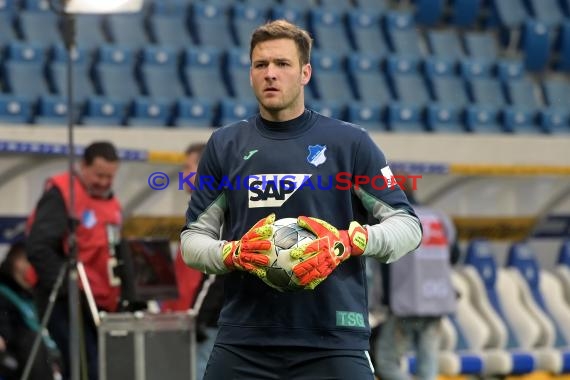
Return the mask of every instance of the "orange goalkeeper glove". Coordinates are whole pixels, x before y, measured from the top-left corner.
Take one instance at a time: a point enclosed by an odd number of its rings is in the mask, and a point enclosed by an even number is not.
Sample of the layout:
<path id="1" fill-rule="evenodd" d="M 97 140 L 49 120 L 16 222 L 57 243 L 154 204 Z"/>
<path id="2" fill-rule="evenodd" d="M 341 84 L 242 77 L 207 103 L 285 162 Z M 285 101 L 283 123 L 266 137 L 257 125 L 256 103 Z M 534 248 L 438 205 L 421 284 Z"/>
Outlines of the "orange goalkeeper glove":
<path id="1" fill-rule="evenodd" d="M 298 225 L 316 235 L 317 239 L 305 245 L 292 249 L 290 254 L 292 259 L 301 261 L 298 264 L 294 265 L 292 269 L 299 283 L 307 289 L 313 289 L 328 277 L 337 266 L 351 256 L 358 256 L 364 253 L 368 240 L 368 232 L 362 225 L 354 221 L 350 223 L 348 230 L 338 230 L 333 226 L 327 222 L 316 218 L 300 216 L 297 221 Z"/>
<path id="2" fill-rule="evenodd" d="M 270 255 L 274 254 L 274 249 L 272 239 L 274 232 L 274 228 L 275 214 L 270 214 L 269 216 L 257 222 L 239 241 L 229 241 L 223 245 L 222 252 L 223 262 L 229 270 L 240 270 L 249 272 L 257 276 L 262 279 L 266 277 L 266 268 L 270 262 Z"/>

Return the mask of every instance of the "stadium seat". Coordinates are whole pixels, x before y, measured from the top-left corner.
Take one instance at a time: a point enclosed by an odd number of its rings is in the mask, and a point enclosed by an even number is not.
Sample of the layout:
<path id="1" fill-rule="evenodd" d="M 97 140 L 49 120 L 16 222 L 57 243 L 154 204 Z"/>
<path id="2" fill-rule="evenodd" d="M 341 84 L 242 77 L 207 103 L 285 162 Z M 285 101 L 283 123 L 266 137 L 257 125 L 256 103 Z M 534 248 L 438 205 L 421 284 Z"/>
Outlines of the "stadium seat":
<path id="1" fill-rule="evenodd" d="M 350 79 L 354 85 L 357 97 L 362 104 L 379 105 L 383 106 L 389 102 L 392 98 L 389 87 L 385 79 L 381 66 L 381 60 L 380 56 L 362 53 L 360 54 L 353 54 L 348 57 L 347 68 Z"/>
<path id="2" fill-rule="evenodd" d="M 231 26 L 237 45 L 248 49 L 252 31 L 267 21 L 267 11 L 266 7 L 260 8 L 253 6 L 235 2 L 231 9 Z"/>
<path id="3" fill-rule="evenodd" d="M 468 88 L 472 102 L 479 105 L 490 107 L 502 107 L 506 105 L 506 101 L 501 84 L 499 81 L 494 78 L 474 78 L 468 82 Z"/>
<path id="4" fill-rule="evenodd" d="M 227 52 L 226 64 L 224 66 L 227 71 L 227 83 L 231 89 L 231 93 L 234 98 L 251 101 L 255 101 L 255 96 L 250 81 L 250 63 L 249 52 L 247 49 L 233 48 Z"/>
<path id="5" fill-rule="evenodd" d="M 110 45 L 103 45 L 98 49 L 97 60 L 94 66 L 94 71 L 95 81 L 99 94 L 104 96 L 122 101 L 129 101 L 140 94 L 139 86 L 135 78 L 134 62 L 135 62 L 132 50 Z"/>
<path id="6" fill-rule="evenodd" d="M 490 243 L 484 240 L 471 240 L 468 246 L 464 266 L 460 269 L 460 273 L 467 281 L 473 292 L 479 296 L 472 298 L 474 306 L 485 319 L 491 330 L 491 335 L 487 347 L 491 349 L 505 349 L 509 352 L 511 360 L 501 372 L 514 375 L 534 372 L 537 367 L 536 355 L 529 350 L 524 350 L 515 330 L 506 315 L 505 308 L 498 290 L 498 282 L 504 282 L 505 275 L 502 269 L 498 269 L 495 257 L 496 255 Z"/>
<path id="7" fill-rule="evenodd" d="M 222 75 L 222 58 L 220 50 L 212 47 L 202 47 L 198 48 L 185 50 L 185 64 L 184 69 L 185 79 L 188 85 L 191 97 L 208 100 L 214 102 L 218 102 L 221 98 L 229 96 L 229 92 L 225 86 Z"/>
<path id="8" fill-rule="evenodd" d="M 569 107 L 570 103 L 570 99 L 567 94 L 570 93 L 570 83 L 563 77 L 557 78 L 553 77 L 553 78 L 546 79 L 542 82 L 543 86 L 543 91 L 546 102 L 549 107 L 541 111 L 542 124 L 553 133 L 567 133 L 570 129 L 569 121 L 570 117 Z"/>
<path id="9" fill-rule="evenodd" d="M 26 97 L 10 95 L 0 94 L 0 123 L 21 124 L 27 124 L 32 122 L 32 107 L 33 103 L 32 99 Z"/>
<path id="10" fill-rule="evenodd" d="M 415 27 L 413 17 L 410 13 L 391 11 L 386 14 L 384 25 L 388 39 L 392 52 L 393 52 L 400 56 L 417 59 L 423 56 L 422 44 L 422 40 L 420 35 Z"/>
<path id="11" fill-rule="evenodd" d="M 75 15 L 76 23 L 76 44 L 78 48 L 91 51 L 108 42 L 103 30 L 103 20 L 101 16 L 97 15 Z"/>
<path id="12" fill-rule="evenodd" d="M 96 96 L 87 99 L 81 118 L 80 122 L 82 125 L 99 126 L 119 126 L 124 124 L 125 119 L 126 105 L 124 102 L 107 98 Z"/>
<path id="13" fill-rule="evenodd" d="M 537 112 L 542 106 L 540 94 L 540 90 L 536 84 L 527 77 L 524 77 L 519 79 L 505 82 L 506 91 L 509 102 L 512 106 L 517 107 L 535 112 Z"/>
<path id="14" fill-rule="evenodd" d="M 429 93 L 423 79 L 418 70 L 418 64 L 398 57 L 389 57 L 387 63 L 387 70 L 393 91 L 396 97 L 399 102 L 408 105 L 421 108 L 431 101 Z"/>
<path id="15" fill-rule="evenodd" d="M 563 23 L 559 36 L 559 46 L 558 59 L 556 63 L 556 69 L 561 71 L 570 72 L 570 20 Z"/>
<path id="16" fill-rule="evenodd" d="M 399 104 L 400 103 L 393 103 L 388 106 L 387 113 L 388 130 L 395 132 L 412 133 L 421 133 L 426 131 L 423 124 L 420 111 L 417 107 Z"/>
<path id="17" fill-rule="evenodd" d="M 338 11 L 330 9 L 318 8 L 313 8 L 308 12 L 310 30 L 315 41 L 315 48 L 323 52 L 334 52 L 338 54 L 345 55 L 352 51 L 352 47 L 342 18 L 342 14 Z"/>
<path id="18" fill-rule="evenodd" d="M 560 6 L 558 0 L 526 0 L 528 4 L 532 14 L 534 18 L 543 24 L 552 29 L 557 28 L 561 25 L 564 20 L 564 15 Z"/>
<path id="19" fill-rule="evenodd" d="M 313 110 L 327 117 L 335 118 L 341 120 L 345 120 L 345 107 L 342 105 L 335 102 L 324 102 L 313 100 L 309 101 L 311 102 L 306 102 L 308 108 Z"/>
<path id="20" fill-rule="evenodd" d="M 49 126 L 64 126 L 68 124 L 68 108 L 66 99 L 59 96 L 48 95 L 46 96 L 41 96 L 38 102 L 36 114 L 34 118 L 34 123 Z M 80 115 L 75 112 L 74 117 L 75 119 Z"/>
<path id="21" fill-rule="evenodd" d="M 431 30 L 427 32 L 427 38 L 431 53 L 433 55 L 441 58 L 455 60 L 462 58 L 464 55 L 460 39 L 455 29 L 448 29 L 444 30 Z"/>
<path id="22" fill-rule="evenodd" d="M 212 127 L 214 119 L 214 105 L 210 102 L 205 100 L 189 98 L 181 98 L 176 101 L 175 108 L 175 117 L 173 125 L 177 127 L 190 127 L 194 128 L 201 127 Z"/>
<path id="23" fill-rule="evenodd" d="M 17 25 L 23 40 L 29 43 L 36 44 L 47 47 L 55 43 L 59 43 L 62 38 L 60 31 L 59 18 L 56 13 L 51 10 L 48 1 L 40 1 L 30 0 L 24 2 L 23 7 L 17 14 Z"/>
<path id="24" fill-rule="evenodd" d="M 496 66 L 497 76 L 502 82 L 509 81 L 519 79 L 523 77 L 525 73 L 525 69 L 523 64 L 520 60 L 516 60 L 510 59 L 511 60 L 502 59 L 497 61 Z"/>
<path id="25" fill-rule="evenodd" d="M 273 20 L 284 19 L 296 25 L 305 30 L 309 30 L 308 27 L 308 21 L 306 15 L 306 10 L 303 8 L 299 8 L 282 5 L 279 5 L 272 8 L 270 12 L 270 18 Z M 304 4 L 308 4 L 310 2 L 303 1 Z"/>
<path id="26" fill-rule="evenodd" d="M 382 112 L 381 104 L 374 105 L 368 104 L 352 103 L 348 106 L 347 115 L 347 121 L 348 121 L 371 131 L 377 130 L 375 131 L 385 130 Z"/>
<path id="27" fill-rule="evenodd" d="M 464 39 L 466 50 L 469 56 L 476 59 L 481 60 L 495 61 L 499 55 L 499 47 L 497 41 L 496 36 L 490 32 L 468 32 L 464 34 Z"/>
<path id="28" fill-rule="evenodd" d="M 168 9 L 160 10 L 163 8 L 155 8 L 154 14 L 151 15 L 148 20 L 149 30 L 153 42 L 161 46 L 167 46 L 178 50 L 195 45 L 187 26 L 188 14 L 185 6 L 181 5 L 177 12 Z"/>
<path id="29" fill-rule="evenodd" d="M 455 73 L 452 63 L 445 60 L 433 58 L 428 58 L 424 64 L 424 70 L 427 76 L 428 82 L 434 101 L 443 106 L 461 109 L 469 104 L 469 100 L 463 79 Z"/>
<path id="30" fill-rule="evenodd" d="M 95 95 L 95 90 L 92 82 L 90 78 L 90 64 L 87 50 L 76 48 L 73 54 L 73 91 L 74 103 L 77 105 L 81 104 L 90 96 Z M 67 72 L 68 52 L 63 45 L 57 45 L 52 48 L 52 59 L 49 68 L 49 76 L 55 93 L 63 97 L 67 98 L 68 83 Z"/>
<path id="31" fill-rule="evenodd" d="M 345 105 L 355 100 L 348 76 L 343 67 L 343 63 L 340 56 L 332 52 L 325 53 L 321 51 L 312 53 L 311 59 L 313 70 L 311 81 L 317 93 L 319 101 L 335 101 Z"/>
<path id="32" fill-rule="evenodd" d="M 164 99 L 153 99 L 146 97 L 138 97 L 132 102 L 126 123 L 128 126 L 135 127 L 144 127 L 167 126 L 171 120 L 171 103 Z"/>
<path id="33" fill-rule="evenodd" d="M 6 51 L 2 74 L 2 81 L 4 84 L 4 91 L 11 94 L 28 97 L 35 100 L 38 96 L 50 94 L 50 90 L 44 74 L 45 52 L 41 46 L 36 45 L 19 43 L 15 42 L 8 45 Z"/>
<path id="34" fill-rule="evenodd" d="M 466 80 L 471 80 L 477 78 L 487 78 L 491 77 L 492 73 L 492 64 L 487 61 L 483 60 L 475 59 L 463 59 L 459 64 L 459 71 L 462 77 Z"/>
<path id="35" fill-rule="evenodd" d="M 502 133 L 504 131 L 499 122 L 499 116 L 495 107 L 477 106 L 469 106 L 466 110 L 466 125 L 469 132 L 476 133 Z"/>
<path id="36" fill-rule="evenodd" d="M 387 0 L 355 0 L 356 6 L 359 9 L 376 13 L 384 13 L 388 8 Z"/>
<path id="37" fill-rule="evenodd" d="M 535 114 L 531 111 L 518 108 L 512 108 L 510 107 L 503 110 L 503 122 L 505 130 L 509 132 L 516 133 L 532 134 L 535 133 L 543 133 L 544 131 L 537 126 L 535 122 Z"/>
<path id="38" fill-rule="evenodd" d="M 291 8 L 300 10 L 304 12 L 305 12 L 313 8 L 318 6 L 318 1 L 316 0 L 282 0 L 281 3 L 285 8 Z"/>
<path id="39" fill-rule="evenodd" d="M 104 27 L 110 37 L 112 42 L 116 45 L 127 47 L 136 50 L 140 49 L 150 44 L 151 41 L 148 35 L 147 27 L 145 27 L 144 16 L 143 12 L 127 14 L 115 14 L 107 15 L 104 22 Z"/>
<path id="40" fill-rule="evenodd" d="M 227 98 L 221 100 L 220 104 L 219 117 L 216 126 L 223 126 L 245 119 L 254 115 L 258 112 L 258 106 L 256 102 L 241 101 Z"/>
<path id="41" fill-rule="evenodd" d="M 526 69 L 530 71 L 541 71 L 546 68 L 550 58 L 550 53 L 551 45 L 550 38 L 550 33 L 546 25 L 540 22 L 532 20 L 525 21 L 522 31 L 522 35 L 521 48 L 524 54 L 524 60 Z"/>
<path id="42" fill-rule="evenodd" d="M 186 96 L 186 92 L 179 73 L 179 61 L 177 51 L 171 48 L 154 46 L 150 46 L 143 49 L 142 56 L 142 61 L 140 67 L 140 73 L 144 94 L 154 99 L 162 98 L 172 102 L 177 98 Z"/>
<path id="43" fill-rule="evenodd" d="M 4 11 L 0 9 L 0 46 L 3 46 L 18 39 L 14 25 L 14 17 L 11 11 L 6 10 Z"/>
<path id="44" fill-rule="evenodd" d="M 365 52 L 376 55 L 385 56 L 388 52 L 388 48 L 381 27 L 381 14 L 359 9 L 356 9 L 348 12 L 347 17 L 348 29 L 351 37 L 355 44 L 356 51 Z"/>
<path id="45" fill-rule="evenodd" d="M 326 9 L 332 9 L 337 10 L 341 12 L 346 12 L 350 11 L 353 7 L 351 0 L 319 0 L 319 5 Z"/>
<path id="46" fill-rule="evenodd" d="M 462 133 L 466 132 L 462 119 L 462 110 L 452 106 L 440 104 L 432 104 L 427 107 L 427 113 L 426 117 L 427 121 L 428 129 L 433 132 L 444 133 Z"/>
<path id="47" fill-rule="evenodd" d="M 194 2 L 190 4 L 191 10 L 191 16 L 192 34 L 196 37 L 198 45 L 210 47 L 214 47 L 220 49 L 226 49 L 235 46 L 234 39 L 231 34 L 227 8 L 226 6 L 216 5 L 204 2 Z"/>
<path id="48" fill-rule="evenodd" d="M 568 345 L 567 337 L 570 333 L 567 328 L 568 308 L 560 304 L 561 289 L 557 289 L 555 277 L 541 270 L 533 252 L 529 245 L 525 243 L 515 243 L 510 247 L 507 260 L 507 264 L 511 271 L 511 275 L 521 290 L 523 301 L 538 323 L 541 335 L 541 343 L 543 347 L 557 350 L 552 352 L 549 359 L 554 367 L 553 373 L 570 373 L 570 352 Z M 546 289 L 549 293 L 546 297 L 542 290 L 550 285 L 554 287 Z M 554 303 L 551 299 L 558 294 Z M 543 284 L 545 275 L 548 280 Z"/>
<path id="49" fill-rule="evenodd" d="M 442 18 L 444 9 L 446 4 L 444 0 L 414 0 L 415 10 L 416 13 L 415 16 L 417 23 L 426 26 L 434 26 Z"/>
<path id="50" fill-rule="evenodd" d="M 476 21 L 479 16 L 482 5 L 482 1 L 478 0 L 456 0 L 451 2 L 452 11 L 451 23 L 459 27 L 471 27 Z"/>

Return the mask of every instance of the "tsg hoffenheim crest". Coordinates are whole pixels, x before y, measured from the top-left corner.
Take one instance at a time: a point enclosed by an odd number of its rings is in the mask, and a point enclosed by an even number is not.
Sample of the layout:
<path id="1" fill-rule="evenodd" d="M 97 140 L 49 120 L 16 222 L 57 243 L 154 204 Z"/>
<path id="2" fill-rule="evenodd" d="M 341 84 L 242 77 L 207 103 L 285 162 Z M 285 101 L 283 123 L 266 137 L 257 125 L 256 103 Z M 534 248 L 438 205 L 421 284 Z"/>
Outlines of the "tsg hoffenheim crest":
<path id="1" fill-rule="evenodd" d="M 325 150 L 326 152 L 326 146 L 320 145 L 310 145 L 308 146 L 309 154 L 307 157 L 308 162 L 316 167 L 322 164 L 326 161 Z"/>

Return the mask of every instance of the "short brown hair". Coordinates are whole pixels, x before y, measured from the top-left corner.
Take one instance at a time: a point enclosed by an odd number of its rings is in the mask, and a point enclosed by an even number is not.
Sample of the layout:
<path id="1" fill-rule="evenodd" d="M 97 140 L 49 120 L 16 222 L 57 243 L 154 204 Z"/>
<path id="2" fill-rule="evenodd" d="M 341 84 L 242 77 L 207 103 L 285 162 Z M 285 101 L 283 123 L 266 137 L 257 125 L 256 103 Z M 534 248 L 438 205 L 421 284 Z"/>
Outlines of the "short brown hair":
<path id="1" fill-rule="evenodd" d="M 187 147 L 185 151 L 185 155 L 189 155 L 197 152 L 198 156 L 201 156 L 205 148 L 206 144 L 202 142 L 197 142 L 199 143 L 193 143 Z"/>
<path id="2" fill-rule="evenodd" d="M 284 19 L 271 21 L 255 29 L 252 35 L 250 43 L 250 60 L 252 57 L 252 53 L 256 45 L 262 42 L 278 39 L 290 39 L 294 41 L 299 52 L 301 66 L 310 63 L 310 57 L 312 45 L 312 39 L 307 31 L 304 30 Z"/>

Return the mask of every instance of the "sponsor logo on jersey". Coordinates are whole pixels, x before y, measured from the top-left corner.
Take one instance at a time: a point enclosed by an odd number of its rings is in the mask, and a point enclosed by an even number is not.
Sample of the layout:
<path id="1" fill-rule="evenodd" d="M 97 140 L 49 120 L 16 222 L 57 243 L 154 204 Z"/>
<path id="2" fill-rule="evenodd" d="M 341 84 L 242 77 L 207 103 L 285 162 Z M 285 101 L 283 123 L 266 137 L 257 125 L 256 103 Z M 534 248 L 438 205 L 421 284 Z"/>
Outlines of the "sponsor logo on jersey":
<path id="1" fill-rule="evenodd" d="M 355 327 L 366 328 L 365 324 L 363 314 L 358 312 L 344 311 L 336 311 L 336 326 L 349 327 Z"/>
<path id="2" fill-rule="evenodd" d="M 272 207 L 280 207 L 300 188 L 302 184 L 310 178 L 312 174 L 259 174 L 248 177 L 248 190 L 249 208 Z"/>
<path id="3" fill-rule="evenodd" d="M 396 181 L 389 166 L 386 166 L 381 169 L 381 172 L 384 178 L 385 178 L 385 182 L 388 188 L 391 189 L 395 186 L 397 182 Z"/>
<path id="4" fill-rule="evenodd" d="M 311 164 L 317 167 L 325 162 L 327 158 L 325 157 L 326 146 L 322 145 L 310 145 L 308 146 L 309 154 L 307 157 L 307 161 Z"/>
<path id="5" fill-rule="evenodd" d="M 255 150 L 251 150 L 245 155 L 243 157 L 244 160 L 249 160 L 252 156 L 258 152 L 258 151 L 256 148 Z"/>

